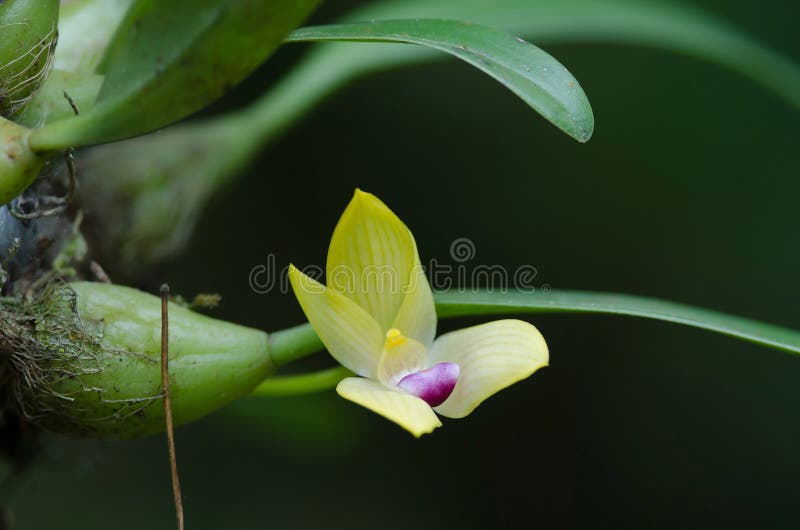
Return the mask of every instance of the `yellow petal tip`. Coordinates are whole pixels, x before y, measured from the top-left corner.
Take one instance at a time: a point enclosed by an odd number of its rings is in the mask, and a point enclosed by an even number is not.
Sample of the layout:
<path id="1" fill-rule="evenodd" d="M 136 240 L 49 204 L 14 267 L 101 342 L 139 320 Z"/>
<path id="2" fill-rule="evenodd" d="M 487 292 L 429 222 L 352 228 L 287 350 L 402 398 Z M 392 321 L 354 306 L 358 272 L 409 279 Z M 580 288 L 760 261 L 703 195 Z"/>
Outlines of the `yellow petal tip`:
<path id="1" fill-rule="evenodd" d="M 355 188 L 353 196 L 353 199 L 366 197 L 373 196 L 375 196 L 368 192 L 363 191 L 359 188 Z"/>
<path id="2" fill-rule="evenodd" d="M 352 206 L 371 207 L 376 207 L 391 212 L 387 206 L 374 194 L 364 191 L 357 187 L 350 202 Z M 391 217 L 395 215 L 390 212 Z"/>
<path id="3" fill-rule="evenodd" d="M 390 389 L 378 382 L 363 378 L 346 378 L 340 382 L 337 388 L 337 393 L 342 397 L 366 408 L 395 423 L 409 432 L 417 438 L 434 430 L 442 425 L 439 419 L 427 403 L 417 397 Z"/>

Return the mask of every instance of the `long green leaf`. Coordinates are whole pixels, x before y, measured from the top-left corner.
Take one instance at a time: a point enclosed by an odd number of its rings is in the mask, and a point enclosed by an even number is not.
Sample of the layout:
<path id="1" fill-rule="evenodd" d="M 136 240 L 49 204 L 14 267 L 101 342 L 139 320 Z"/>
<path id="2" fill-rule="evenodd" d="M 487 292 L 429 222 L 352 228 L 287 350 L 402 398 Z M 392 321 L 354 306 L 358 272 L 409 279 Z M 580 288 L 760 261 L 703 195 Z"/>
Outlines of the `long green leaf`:
<path id="1" fill-rule="evenodd" d="M 548 293 L 494 293 L 482 292 L 468 293 L 444 292 L 435 294 L 437 312 L 441 318 L 448 317 L 524 313 L 585 313 L 623 315 L 665 321 L 708 330 L 791 353 L 800 354 L 800 331 L 794 330 L 741 317 L 673 302 L 632 295 L 578 291 L 555 291 Z"/>
<path id="2" fill-rule="evenodd" d="M 274 51 L 288 31 L 298 25 L 312 10 L 320 0 L 175 0 L 168 2 L 153 0 L 136 0 L 130 7 L 108 47 L 100 68 L 105 77 L 96 105 L 80 116 L 48 124 L 30 136 L 30 145 L 35 150 L 46 150 L 111 141 L 144 133 L 178 120 L 212 102 L 248 74 Z"/>
<path id="3" fill-rule="evenodd" d="M 344 21 L 420 17 L 460 19 L 495 27 L 523 37 L 539 45 L 550 43 L 603 42 L 640 45 L 677 52 L 717 64 L 742 74 L 775 93 L 794 106 L 800 109 L 800 68 L 794 61 L 762 44 L 735 26 L 712 14 L 683 3 L 634 0 L 425 0 L 389 0 L 373 3 L 347 16 Z M 267 141 L 273 138 L 317 103 L 350 81 L 373 72 L 431 61 L 442 55 L 423 47 L 377 44 L 326 43 L 317 47 L 250 110 L 259 135 Z"/>
<path id="4" fill-rule="evenodd" d="M 555 125 L 577 140 L 585 143 L 591 136 L 594 124 L 591 108 L 585 94 L 573 76 L 559 62 L 542 50 L 506 32 L 480 25 L 441 19 L 415 19 L 411 20 L 387 20 L 356 24 L 345 24 L 302 28 L 289 34 L 286 42 L 327 41 L 360 41 L 416 44 L 451 54 L 473 65 L 499 81 Z"/>
<path id="5" fill-rule="evenodd" d="M 762 44 L 739 28 L 720 17 L 691 5 L 687 1 L 638 0 L 388 0 L 373 3 L 348 15 L 345 20 L 350 21 L 408 17 L 451 18 L 470 21 L 496 27 L 524 37 L 537 44 L 569 42 L 606 42 L 646 46 L 678 52 L 714 63 L 741 73 L 774 92 L 791 104 L 800 108 L 800 68 L 795 61 Z M 333 60 L 351 75 L 376 69 L 388 68 L 433 59 L 432 55 L 421 50 L 381 50 L 376 47 L 371 50 L 338 49 L 320 50 L 326 62 Z"/>

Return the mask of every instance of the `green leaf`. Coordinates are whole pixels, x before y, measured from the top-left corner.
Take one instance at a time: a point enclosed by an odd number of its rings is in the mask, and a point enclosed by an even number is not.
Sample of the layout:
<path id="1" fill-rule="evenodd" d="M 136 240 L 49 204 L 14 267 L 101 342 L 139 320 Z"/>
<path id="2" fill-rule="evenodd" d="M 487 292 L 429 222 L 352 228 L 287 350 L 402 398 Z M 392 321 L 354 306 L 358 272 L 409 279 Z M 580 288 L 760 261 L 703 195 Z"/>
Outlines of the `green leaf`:
<path id="1" fill-rule="evenodd" d="M 665 321 L 708 330 L 791 353 L 800 354 L 800 331 L 794 330 L 741 317 L 673 302 L 632 295 L 578 291 L 555 291 L 548 293 L 499 293 L 479 292 L 471 293 L 442 292 L 435 295 L 437 311 L 440 318 L 468 316 L 524 313 L 585 313 L 623 315 Z"/>
<path id="2" fill-rule="evenodd" d="M 175 0 L 168 2 L 153 0 L 136 0 L 131 6 L 108 47 L 99 69 L 105 76 L 96 105 L 80 116 L 48 124 L 31 135 L 30 144 L 34 150 L 50 150 L 117 140 L 151 131 L 178 120 L 198 110 L 218 98 L 247 75 L 271 54 L 289 30 L 297 26 L 315 7 L 319 0 Z"/>
<path id="3" fill-rule="evenodd" d="M 745 75 L 775 93 L 794 106 L 800 108 L 800 67 L 790 58 L 762 44 L 736 26 L 717 16 L 687 3 L 638 0 L 475 0 L 391 0 L 371 3 L 345 17 L 349 21 L 409 17 L 448 18 L 467 20 L 499 28 L 524 37 L 539 45 L 546 43 L 605 42 L 653 47 L 684 54 L 714 63 Z M 334 61 L 352 75 L 376 69 L 388 68 L 433 59 L 432 55 L 422 50 L 382 50 L 377 47 L 353 56 L 353 47 L 349 51 L 343 48 L 325 51 L 325 61 Z"/>
<path id="4" fill-rule="evenodd" d="M 58 45 L 55 50 L 52 70 L 39 91 L 35 94 L 22 113 L 15 118 L 17 122 L 32 128 L 40 127 L 47 123 L 74 116 L 73 108 L 64 93 L 68 94 L 80 112 L 85 113 L 94 105 L 103 82 L 103 76 L 95 73 L 98 65 L 111 39 L 133 0 L 73 0 L 63 5 L 59 13 L 58 28 Z"/>
<path id="5" fill-rule="evenodd" d="M 550 43 L 601 42 L 640 45 L 677 52 L 714 63 L 745 75 L 775 93 L 794 106 L 800 109 L 800 67 L 790 59 L 764 45 L 733 25 L 707 12 L 687 5 L 636 0 L 553 0 L 393 0 L 373 3 L 347 16 L 346 21 L 419 17 L 460 19 L 499 28 L 527 39 L 539 45 Z M 434 50 L 422 47 L 341 42 L 319 45 L 280 82 L 250 109 L 251 118 L 264 142 L 271 140 L 321 100 L 354 79 L 378 71 L 428 62 L 443 56 Z"/>
<path id="6" fill-rule="evenodd" d="M 71 0 L 62 6 L 58 23 L 59 41 L 55 52 L 54 69 L 84 74 L 95 74 L 98 66 L 108 46 L 121 23 L 133 0 Z"/>
<path id="7" fill-rule="evenodd" d="M 94 74 L 53 69 L 47 80 L 22 111 L 16 117 L 16 122 L 31 128 L 40 127 L 49 122 L 74 116 L 74 112 L 70 102 L 65 96 L 65 92 L 81 112 L 89 109 L 93 106 L 102 83 L 102 76 Z"/>
<path id="8" fill-rule="evenodd" d="M 286 40 L 290 42 L 319 41 L 361 41 L 417 44 L 451 54 L 478 68 L 499 81 L 555 125 L 577 140 L 584 142 L 591 138 L 594 122 L 588 99 L 576 80 L 559 62 L 542 50 L 501 30 L 469 23 L 437 19 L 415 19 L 378 21 L 367 23 L 334 25 L 303 28 L 291 32 Z"/>

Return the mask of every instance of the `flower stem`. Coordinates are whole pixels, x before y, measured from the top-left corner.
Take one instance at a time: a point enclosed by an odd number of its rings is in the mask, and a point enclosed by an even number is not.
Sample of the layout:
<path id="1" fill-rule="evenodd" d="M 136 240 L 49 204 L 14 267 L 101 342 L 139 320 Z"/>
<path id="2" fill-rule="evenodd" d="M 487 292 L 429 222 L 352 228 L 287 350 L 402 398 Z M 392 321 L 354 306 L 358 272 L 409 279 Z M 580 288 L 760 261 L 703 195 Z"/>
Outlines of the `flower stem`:
<path id="1" fill-rule="evenodd" d="M 351 371 L 341 366 L 311 373 L 298 375 L 291 375 L 272 377 L 267 379 L 253 391 L 252 396 L 285 396 L 307 394 L 327 390 L 334 387 L 344 378 L 353 375 Z"/>
<path id="2" fill-rule="evenodd" d="M 278 367 L 292 361 L 322 350 L 324 346 L 309 323 L 293 327 L 269 334 L 269 350 L 271 359 L 274 366 Z"/>

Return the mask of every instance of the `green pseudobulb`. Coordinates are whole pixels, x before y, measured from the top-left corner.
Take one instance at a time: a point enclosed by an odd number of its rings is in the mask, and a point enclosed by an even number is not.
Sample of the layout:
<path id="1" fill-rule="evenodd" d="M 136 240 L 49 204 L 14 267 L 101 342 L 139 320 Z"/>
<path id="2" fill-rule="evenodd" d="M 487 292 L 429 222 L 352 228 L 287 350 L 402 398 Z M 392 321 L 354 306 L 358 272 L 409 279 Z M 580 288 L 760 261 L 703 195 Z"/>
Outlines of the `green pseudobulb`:
<path id="1" fill-rule="evenodd" d="M 57 40 L 57 30 L 59 6 L 59 0 L 7 0 L 0 3 L 0 116 L 12 117 L 21 110 L 40 86 L 48 74 Z"/>
<path id="2" fill-rule="evenodd" d="M 13 381 L 12 391 L 22 413 L 32 421 L 50 430 L 70 436 L 128 438 L 159 432 L 165 428 L 160 369 L 161 335 L 161 298 L 130 288 L 107 284 L 80 282 L 52 287 L 35 303 L 15 315 L 3 310 L 1 315 L 0 354 Z M 199 418 L 248 393 L 272 371 L 267 333 L 203 316 L 178 305 L 169 304 L 169 365 L 174 423 L 181 424 Z"/>

